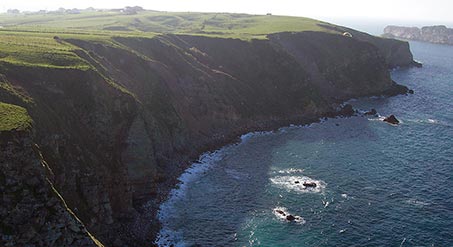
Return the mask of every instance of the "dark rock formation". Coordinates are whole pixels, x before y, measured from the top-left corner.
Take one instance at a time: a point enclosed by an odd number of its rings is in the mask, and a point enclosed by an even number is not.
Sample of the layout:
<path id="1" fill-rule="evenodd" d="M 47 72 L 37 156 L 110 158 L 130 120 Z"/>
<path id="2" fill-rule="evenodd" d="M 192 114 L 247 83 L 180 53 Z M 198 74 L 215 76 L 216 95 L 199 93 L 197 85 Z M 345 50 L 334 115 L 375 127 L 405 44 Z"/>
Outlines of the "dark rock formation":
<path id="1" fill-rule="evenodd" d="M 286 216 L 286 220 L 291 221 L 297 220 L 296 219 L 296 217 L 290 214 Z"/>
<path id="2" fill-rule="evenodd" d="M 0 190 L 2 194 L 0 201 L 0 246 L 102 246 L 88 231 L 84 225 L 67 206 L 65 202 L 54 186 L 52 181 L 54 176 L 53 172 L 42 158 L 40 149 L 33 141 L 29 131 L 11 131 L 0 133 Z"/>
<path id="3" fill-rule="evenodd" d="M 284 211 L 280 210 L 274 210 L 279 214 L 285 216 L 286 216 L 286 213 Z"/>
<path id="4" fill-rule="evenodd" d="M 302 184 L 306 187 L 313 187 L 311 188 L 317 187 L 317 184 L 314 182 L 305 182 Z"/>
<path id="5" fill-rule="evenodd" d="M 440 44 L 453 45 L 453 29 L 447 27 L 443 25 L 436 26 L 426 26 L 421 28 L 415 27 L 390 26 L 388 26 L 384 29 L 383 37 L 394 38 L 398 38 L 403 39 L 420 41 L 433 43 Z"/>
<path id="6" fill-rule="evenodd" d="M 371 116 L 376 116 L 377 114 L 376 108 L 375 110 L 374 108 L 369 111 L 364 113 L 364 115 Z"/>
<path id="7" fill-rule="evenodd" d="M 402 94 L 407 94 L 409 90 L 406 86 L 400 85 L 395 82 L 393 82 L 393 85 L 386 90 L 385 89 L 382 93 L 382 95 L 387 96 L 394 96 Z"/>
<path id="8" fill-rule="evenodd" d="M 345 104 L 338 113 L 338 115 L 346 117 L 348 117 L 352 116 L 356 113 L 352 106 L 353 105 L 347 104 Z"/>
<path id="9" fill-rule="evenodd" d="M 387 122 L 391 124 L 395 124 L 395 125 L 399 124 L 399 120 L 393 115 L 389 115 L 391 116 L 385 118 L 383 121 Z"/>
<path id="10" fill-rule="evenodd" d="M 314 32 L 273 34 L 266 40 L 243 41 L 239 40 L 179 35 L 163 35 L 152 38 L 115 38 L 116 46 L 80 40 L 64 40 L 78 47 L 76 53 L 94 68 L 86 70 L 23 66 L 0 62 L 0 82 L 8 86 L 0 86 L 0 101 L 25 107 L 33 118 L 35 135 L 28 142 L 40 145 L 38 159 L 31 154 L 30 144 L 15 147 L 14 155 L 7 154 L 11 148 L 6 141 L 0 152 L 2 169 L 0 184 L 6 183 L 3 178 L 8 174 L 21 186 L 32 177 L 37 177 L 43 190 L 31 198 L 30 204 L 37 205 L 37 227 L 47 222 L 60 238 L 58 245 L 65 245 L 66 241 L 73 240 L 72 246 L 86 246 L 95 243 L 88 231 L 107 246 L 143 246 L 152 242 L 160 226 L 154 217 L 158 207 L 189 162 L 205 151 L 212 150 L 235 140 L 239 135 L 252 131 L 273 129 L 284 125 L 309 123 L 333 113 L 340 102 L 349 98 L 403 92 L 405 87 L 397 85 L 390 78 L 388 67 L 404 65 L 412 57 L 404 42 L 384 40 L 347 30 L 354 37 Z M 53 191 L 58 191 L 55 212 L 46 213 L 41 207 L 43 200 L 55 201 Z M 28 233 L 10 225 L 13 221 L 2 219 L 2 224 L 7 224 L 5 235 Z M 35 236 L 54 235 L 43 228 L 35 229 L 28 241 L 44 238 Z M 44 161 L 51 174 L 29 168 Z M 14 213 L 18 217 L 34 217 L 27 208 Z M 23 187 L 18 202 L 33 192 L 33 188 Z M 1 203 L 0 211 L 4 213 L 12 209 L 8 203 Z M 392 55 L 394 49 L 404 60 L 398 60 Z M 5 187 L 5 192 L 14 194 L 18 191 Z M 28 150 L 29 154 L 20 156 L 20 150 Z M 37 245 L 51 245 L 46 239 Z M 22 165 L 28 168 L 16 171 Z"/>

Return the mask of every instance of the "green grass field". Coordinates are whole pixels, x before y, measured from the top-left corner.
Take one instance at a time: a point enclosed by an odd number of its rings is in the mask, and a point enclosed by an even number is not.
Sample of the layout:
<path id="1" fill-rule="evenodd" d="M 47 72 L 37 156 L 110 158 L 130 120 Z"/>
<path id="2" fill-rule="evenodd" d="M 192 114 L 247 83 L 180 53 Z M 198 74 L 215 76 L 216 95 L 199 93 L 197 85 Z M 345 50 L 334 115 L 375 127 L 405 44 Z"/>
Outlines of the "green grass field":
<path id="1" fill-rule="evenodd" d="M 255 15 L 220 13 L 180 13 L 149 11 L 143 11 L 133 15 L 127 15 L 117 12 L 88 12 L 77 14 L 26 14 L 12 15 L 4 14 L 0 15 L 0 25 L 3 29 L 32 30 L 46 32 L 62 31 L 65 32 L 75 32 L 98 31 L 95 33 L 107 34 L 148 33 L 174 33 L 197 34 L 213 34 L 218 36 L 222 36 L 242 38 L 252 38 L 256 37 L 261 38 L 270 33 L 286 31 L 323 31 L 323 29 L 317 25 L 320 21 L 307 18 L 265 15 Z"/>
<path id="2" fill-rule="evenodd" d="M 167 33 L 201 35 L 214 37 L 237 38 L 245 40 L 258 39 L 265 39 L 267 34 L 285 31 L 322 31 L 331 32 L 317 25 L 321 21 L 299 17 L 272 16 L 220 13 L 177 13 L 150 11 L 143 11 L 133 15 L 127 15 L 119 12 L 108 11 L 104 12 L 83 12 L 79 14 L 64 14 L 60 13 L 46 14 L 0 14 L 0 61 L 28 66 L 38 66 L 65 67 L 86 69 L 88 65 L 71 51 L 76 48 L 66 42 L 53 39 L 57 35 L 60 39 L 71 38 L 89 40 L 97 42 L 113 43 L 112 37 L 125 36 L 148 37 Z"/>

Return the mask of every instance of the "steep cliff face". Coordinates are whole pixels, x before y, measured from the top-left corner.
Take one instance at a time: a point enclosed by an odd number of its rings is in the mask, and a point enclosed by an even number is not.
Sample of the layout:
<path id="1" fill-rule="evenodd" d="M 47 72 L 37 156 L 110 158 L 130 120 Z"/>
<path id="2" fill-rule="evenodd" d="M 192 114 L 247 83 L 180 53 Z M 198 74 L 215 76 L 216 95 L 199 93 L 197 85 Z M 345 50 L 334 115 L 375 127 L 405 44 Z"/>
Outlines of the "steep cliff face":
<path id="1" fill-rule="evenodd" d="M 301 33 L 282 33 L 270 35 L 268 40 L 254 40 L 250 41 L 182 35 L 163 35 L 152 38 L 115 38 L 113 45 L 72 39 L 66 41 L 78 47 L 77 54 L 93 67 L 87 70 L 18 66 L 5 63 L 0 66 L 2 85 L 0 89 L 1 101 L 26 107 L 35 123 L 36 136 L 34 140 L 40 147 L 42 158 L 53 172 L 52 185 L 61 195 L 70 209 L 103 244 L 113 246 L 149 244 L 158 225 L 154 218 L 154 212 L 187 164 L 202 152 L 214 149 L 237 138 L 241 134 L 256 130 L 270 129 L 289 124 L 311 122 L 324 115 L 333 114 L 338 102 L 353 97 L 398 93 L 404 93 L 406 88 L 397 86 L 391 79 L 387 70 L 389 59 L 396 64 L 405 62 L 392 60 L 392 50 L 387 51 L 390 55 L 383 53 L 383 49 L 370 42 L 334 34 L 305 32 Z M 13 158 L 6 156 L 2 164 Z"/>
<path id="2" fill-rule="evenodd" d="M 389 26 L 384 29 L 384 37 L 406 39 L 433 43 L 453 45 L 453 29 L 447 27 L 443 25 L 439 25 L 437 26 L 428 26 L 420 28 L 416 27 Z"/>
<path id="3" fill-rule="evenodd" d="M 18 131 L 14 130 L 0 132 L 0 190 L 2 194 L 0 212 L 0 246 L 103 246 L 87 230 L 84 225 L 67 206 L 64 200 L 53 185 L 54 177 L 53 172 L 43 158 L 39 148 L 33 141 L 31 129 Z"/>
<path id="4" fill-rule="evenodd" d="M 405 41 L 402 41 L 391 38 L 382 38 L 370 35 L 366 33 L 355 30 L 349 28 L 338 26 L 327 25 L 323 25 L 325 28 L 340 32 L 346 32 L 351 34 L 352 38 L 361 41 L 366 42 L 375 46 L 379 51 L 382 57 L 384 58 L 388 68 L 407 67 L 414 66 L 418 67 L 421 65 L 413 60 L 413 56 L 410 50 L 409 43 Z"/>
<path id="5" fill-rule="evenodd" d="M 307 32 L 302 33 L 284 33 L 269 35 L 272 43 L 278 45 L 286 52 L 294 57 L 301 65 L 308 70 L 311 78 L 315 78 L 311 82 L 313 86 L 317 88 L 325 98 L 342 100 L 355 97 L 378 94 L 391 87 L 393 83 L 389 75 L 386 70 L 386 64 L 378 49 L 371 44 L 344 36 L 325 33 Z"/>
<path id="6" fill-rule="evenodd" d="M 136 102 L 132 96 L 114 87 L 93 70 L 84 71 L 80 70 L 16 66 L 9 64 L 2 64 L 3 81 L 0 90 L 2 97 L 2 101 L 26 107 L 34 121 L 34 127 L 36 135 L 34 139 L 39 146 L 44 159 L 54 173 L 53 184 L 65 200 L 68 206 L 86 225 L 92 232 L 114 239 L 113 233 L 109 229 L 120 217 L 133 217 L 135 212 L 132 207 L 132 197 L 130 193 L 125 170 L 121 163 L 120 156 L 124 138 L 130 125 L 136 109 Z"/>

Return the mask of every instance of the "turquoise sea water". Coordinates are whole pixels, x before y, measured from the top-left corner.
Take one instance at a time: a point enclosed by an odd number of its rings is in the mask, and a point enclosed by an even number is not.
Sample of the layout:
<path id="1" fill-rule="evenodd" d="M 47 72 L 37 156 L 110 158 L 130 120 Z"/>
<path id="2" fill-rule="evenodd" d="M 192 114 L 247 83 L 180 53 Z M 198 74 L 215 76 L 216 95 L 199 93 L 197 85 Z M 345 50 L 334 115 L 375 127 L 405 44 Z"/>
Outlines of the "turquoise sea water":
<path id="1" fill-rule="evenodd" d="M 422 69 L 417 68 L 396 70 L 391 73 L 394 80 L 415 90 L 414 95 L 385 98 L 370 98 L 351 101 L 355 108 L 365 110 L 374 108 L 383 116 L 393 114 L 402 121 L 400 126 L 392 126 L 381 121 L 377 118 L 359 117 L 333 119 L 303 127 L 289 127 L 270 133 L 246 134 L 240 144 L 228 146 L 212 154 L 207 154 L 181 177 L 182 182 L 167 202 L 162 205 L 159 217 L 164 225 L 158 243 L 162 246 L 396 246 L 453 246 L 453 47 L 412 42 L 411 47 L 415 58 L 425 64 Z M 301 217 L 295 222 L 288 222 L 275 211 L 280 210 Z M 302 181 L 315 181 L 318 185 L 315 189 L 303 188 Z"/>

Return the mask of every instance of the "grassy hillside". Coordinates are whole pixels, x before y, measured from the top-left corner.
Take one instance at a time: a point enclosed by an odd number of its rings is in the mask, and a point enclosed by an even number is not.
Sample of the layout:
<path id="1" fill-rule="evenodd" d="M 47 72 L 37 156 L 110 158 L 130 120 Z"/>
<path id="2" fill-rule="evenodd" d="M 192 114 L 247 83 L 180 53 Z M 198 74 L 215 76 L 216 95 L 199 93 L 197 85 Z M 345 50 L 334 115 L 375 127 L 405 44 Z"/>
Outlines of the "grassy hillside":
<path id="1" fill-rule="evenodd" d="M 6 14 L 0 15 L 0 25 L 3 29 L 26 30 L 33 30 L 55 32 L 61 31 L 66 32 L 78 32 L 82 33 L 96 30 L 98 34 L 110 35 L 136 35 L 142 33 L 172 33 L 199 34 L 243 38 L 261 38 L 270 33 L 285 31 L 320 31 L 325 30 L 318 26 L 319 21 L 307 18 L 265 15 L 267 16 L 257 15 L 219 13 L 179 13 L 148 11 L 142 11 L 132 15 L 127 15 L 120 12 L 108 11 L 104 12 L 83 12 L 79 14 L 64 14 L 60 13 L 38 14 L 20 14 L 16 15 Z"/>
<path id="2" fill-rule="evenodd" d="M 38 66 L 62 68 L 73 68 L 85 70 L 91 68 L 86 62 L 74 53 L 77 48 L 64 41 L 64 39 L 75 39 L 86 40 L 113 45 L 120 45 L 114 41 L 113 37 L 152 37 L 158 34 L 170 33 L 198 35 L 231 38 L 237 38 L 245 40 L 258 39 L 266 39 L 266 35 L 273 33 L 287 31 L 316 31 L 335 32 L 318 25 L 323 22 L 307 18 L 265 15 L 255 15 L 220 13 L 178 13 L 151 11 L 142 11 L 132 14 L 126 14 L 119 11 L 83 11 L 77 14 L 61 13 L 52 13 L 40 14 L 36 13 L 20 14 L 0 14 L 0 62 L 4 62 L 24 66 Z"/>

